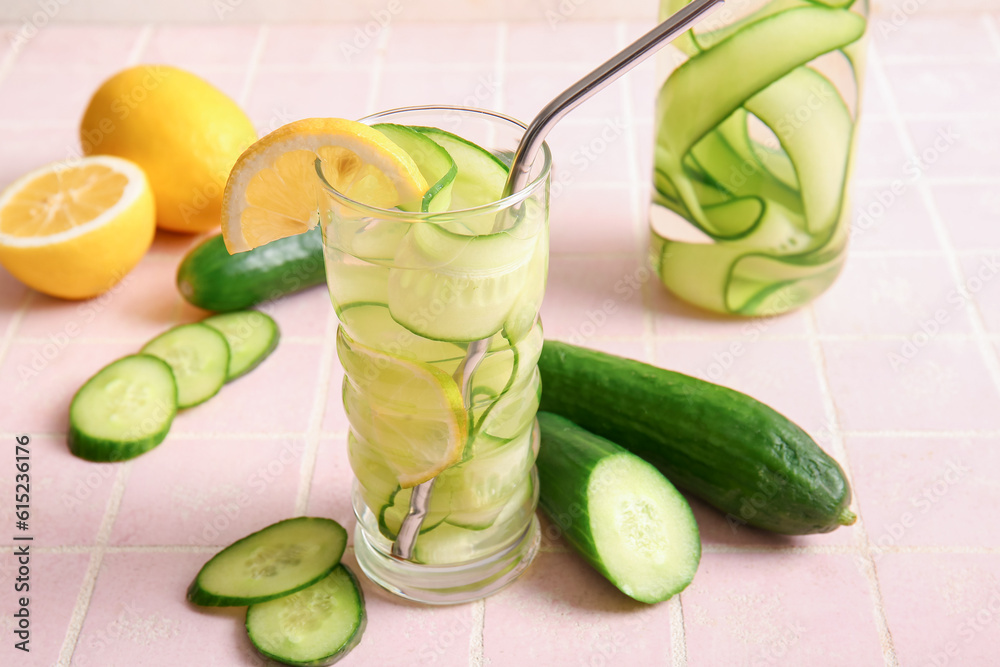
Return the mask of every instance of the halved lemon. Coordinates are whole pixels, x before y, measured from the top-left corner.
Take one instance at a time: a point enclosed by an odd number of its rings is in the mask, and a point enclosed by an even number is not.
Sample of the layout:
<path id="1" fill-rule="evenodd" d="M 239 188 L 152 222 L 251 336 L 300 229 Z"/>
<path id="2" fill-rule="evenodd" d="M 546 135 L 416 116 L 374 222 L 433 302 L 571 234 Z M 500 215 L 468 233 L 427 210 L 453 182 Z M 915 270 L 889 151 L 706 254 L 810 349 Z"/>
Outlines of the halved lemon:
<path id="1" fill-rule="evenodd" d="M 332 186 L 354 200 L 376 207 L 387 208 L 419 202 L 428 186 L 418 167 L 409 155 L 378 131 L 360 122 L 333 118 L 316 118 L 297 121 L 284 126 L 260 139 L 241 155 L 229 176 L 223 198 L 222 231 L 229 253 L 243 252 L 277 239 L 309 231 L 318 221 L 320 212 L 327 200 L 315 169 L 316 156 L 322 159 L 324 176 Z"/>
<path id="2" fill-rule="evenodd" d="M 0 263 L 14 276 L 32 288 L 53 296 L 70 299 L 85 299 L 101 294 L 119 282 L 139 261 L 150 247 L 155 233 L 155 204 L 148 180 L 139 166 L 125 159 L 109 156 L 91 156 L 72 163 L 54 163 L 29 173 L 14 182 L 0 196 Z"/>
<path id="3" fill-rule="evenodd" d="M 468 436 L 468 419 L 459 387 L 453 378 L 434 366 L 390 355 L 338 336 L 338 352 L 348 380 L 344 387 L 344 404 L 352 426 L 363 442 L 377 454 L 394 473 L 400 486 L 405 489 L 427 481 L 461 460 Z"/>

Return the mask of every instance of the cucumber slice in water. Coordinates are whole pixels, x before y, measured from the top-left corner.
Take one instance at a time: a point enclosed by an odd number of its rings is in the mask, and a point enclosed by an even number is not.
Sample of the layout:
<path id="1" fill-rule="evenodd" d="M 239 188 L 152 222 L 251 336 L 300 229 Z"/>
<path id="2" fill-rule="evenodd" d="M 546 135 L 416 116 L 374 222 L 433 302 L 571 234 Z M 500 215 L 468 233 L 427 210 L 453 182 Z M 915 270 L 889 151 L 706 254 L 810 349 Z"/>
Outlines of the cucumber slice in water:
<path id="1" fill-rule="evenodd" d="M 429 138 L 446 150 L 458 168 L 452 192 L 450 210 L 461 210 L 485 205 L 499 200 L 506 182 L 509 167 L 495 155 L 475 144 L 447 131 L 432 127 L 415 126 L 411 128 Z M 488 229 L 472 230 L 476 233 L 487 233 Z M 488 221 L 491 228 L 493 221 Z"/>
<path id="2" fill-rule="evenodd" d="M 249 606 L 246 617 L 246 629 L 251 642 L 263 655 L 286 664 L 304 667 L 317 667 L 334 664 L 360 643 L 367 621 L 363 594 L 356 578 L 348 568 L 341 564 L 334 568 L 328 575 L 305 589 L 278 599 Z"/>
<path id="3" fill-rule="evenodd" d="M 273 524 L 232 544 L 217 554 L 204 565 L 188 589 L 187 597 L 193 603 L 205 606 L 241 606 L 263 602 L 291 594 L 307 587 L 327 576 L 339 562 L 347 543 L 347 533 L 341 525 L 330 519 L 307 517 L 298 517 Z"/>
<path id="4" fill-rule="evenodd" d="M 133 458 L 153 448 L 165 439 L 177 410 L 177 385 L 169 365 L 157 357 L 140 354 L 125 357 L 108 365 L 86 382 L 75 395 L 70 406 L 68 443 L 71 453 L 89 461 L 110 462 Z"/>
<path id="5" fill-rule="evenodd" d="M 412 489 L 397 487 L 386 504 L 379 509 L 378 518 L 380 532 L 389 540 L 395 540 L 403 520 L 410 510 L 410 500 Z M 421 525 L 420 534 L 433 529 L 443 521 L 447 515 L 447 508 L 443 509 L 441 504 L 432 492 L 429 509 Z"/>
<path id="6" fill-rule="evenodd" d="M 188 408 L 203 402 L 216 394 L 226 381 L 229 365 L 230 351 L 224 335 L 212 327 L 199 323 L 194 323 L 175 327 L 155 338 L 142 348 L 142 353 L 159 357 L 170 365 L 177 383 L 179 408 Z"/>
<path id="7" fill-rule="evenodd" d="M 230 349 L 230 355 L 226 378 L 227 383 L 251 371 L 272 353 L 278 344 L 280 333 L 277 325 L 271 317 L 259 311 L 249 310 L 216 315 L 205 319 L 202 323 L 209 326 L 223 334 Z"/>
<path id="8" fill-rule="evenodd" d="M 425 179 L 430 186 L 420 202 L 420 212 L 439 212 L 448 210 L 452 202 L 452 189 L 459 169 L 447 150 L 424 134 L 406 126 L 382 123 L 373 126 L 401 148 L 414 160 Z"/>

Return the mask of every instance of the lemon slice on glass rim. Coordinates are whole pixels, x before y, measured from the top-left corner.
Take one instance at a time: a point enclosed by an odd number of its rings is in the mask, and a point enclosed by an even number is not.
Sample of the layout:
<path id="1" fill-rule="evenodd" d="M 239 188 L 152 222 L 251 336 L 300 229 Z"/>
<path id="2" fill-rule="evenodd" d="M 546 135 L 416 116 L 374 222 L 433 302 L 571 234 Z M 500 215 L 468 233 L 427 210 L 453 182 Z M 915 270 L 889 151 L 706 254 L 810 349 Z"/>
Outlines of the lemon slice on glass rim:
<path id="1" fill-rule="evenodd" d="M 350 198 L 373 207 L 388 208 L 419 200 L 429 187 L 412 158 L 377 130 L 360 122 L 336 118 L 313 118 L 292 122 L 258 140 L 240 156 L 230 174 L 223 196 L 222 230 L 227 249 L 232 253 L 247 251 L 271 241 L 305 232 L 317 224 L 321 210 L 330 204 L 315 169 L 315 159 L 320 157 L 324 175 L 332 186 Z"/>

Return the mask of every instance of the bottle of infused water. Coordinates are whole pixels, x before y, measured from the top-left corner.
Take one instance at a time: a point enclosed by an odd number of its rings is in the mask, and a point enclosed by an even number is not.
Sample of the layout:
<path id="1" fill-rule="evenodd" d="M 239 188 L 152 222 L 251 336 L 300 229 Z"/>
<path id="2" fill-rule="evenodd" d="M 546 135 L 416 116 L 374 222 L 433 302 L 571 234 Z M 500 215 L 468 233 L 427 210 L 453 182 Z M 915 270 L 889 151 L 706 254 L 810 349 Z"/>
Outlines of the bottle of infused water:
<path id="1" fill-rule="evenodd" d="M 683 300 L 716 312 L 752 316 L 777 314 L 806 304 L 832 284 L 845 261 L 851 214 L 847 196 L 858 120 L 868 0 L 732 0 L 660 53 L 667 74 L 656 100 L 653 190 L 650 216 L 652 260 L 665 286 Z M 681 9 L 689 0 L 661 0 L 661 18 Z"/>

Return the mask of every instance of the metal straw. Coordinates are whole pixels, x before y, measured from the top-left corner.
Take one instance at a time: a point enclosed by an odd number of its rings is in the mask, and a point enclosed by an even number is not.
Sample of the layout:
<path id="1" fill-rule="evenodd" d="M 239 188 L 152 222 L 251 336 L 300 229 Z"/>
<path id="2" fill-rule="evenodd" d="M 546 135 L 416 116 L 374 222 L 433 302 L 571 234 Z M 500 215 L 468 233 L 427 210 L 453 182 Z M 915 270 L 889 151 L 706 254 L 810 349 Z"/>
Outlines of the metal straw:
<path id="1" fill-rule="evenodd" d="M 541 110 L 527 128 L 515 152 L 503 193 L 504 197 L 520 191 L 528 185 L 531 175 L 531 166 L 548 133 L 567 113 L 600 91 L 702 19 L 725 0 L 694 0 L 560 94 Z M 404 518 L 392 548 L 392 556 L 402 559 L 409 559 L 427 511 L 431 492 L 436 477 L 412 488 L 408 513 Z M 454 375 L 455 382 L 460 385 L 465 406 L 471 405 L 471 378 L 488 350 L 489 338 L 470 342 L 465 357 Z M 501 226 L 503 216 L 498 216 L 497 227 Z"/>

